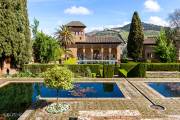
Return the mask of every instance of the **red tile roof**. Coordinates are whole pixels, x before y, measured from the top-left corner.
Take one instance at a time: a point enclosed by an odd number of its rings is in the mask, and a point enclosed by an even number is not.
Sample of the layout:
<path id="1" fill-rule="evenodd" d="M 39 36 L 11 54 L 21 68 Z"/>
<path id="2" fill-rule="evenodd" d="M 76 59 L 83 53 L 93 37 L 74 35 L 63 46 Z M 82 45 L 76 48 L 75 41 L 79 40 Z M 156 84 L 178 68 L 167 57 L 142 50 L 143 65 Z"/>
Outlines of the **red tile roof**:
<path id="1" fill-rule="evenodd" d="M 146 45 L 156 45 L 156 38 L 152 37 L 148 37 L 148 38 L 144 40 L 143 44 Z"/>
<path id="2" fill-rule="evenodd" d="M 120 38 L 116 36 L 108 35 L 100 35 L 102 36 L 96 35 L 92 35 L 94 36 L 86 36 L 86 40 L 85 41 L 77 42 L 77 44 L 82 44 L 83 43 L 88 44 L 86 43 L 95 44 L 99 44 L 97 43 L 102 44 L 108 44 L 106 43 L 115 44 L 119 44 L 123 43 L 123 40 Z"/>
<path id="3" fill-rule="evenodd" d="M 72 21 L 67 24 L 66 25 L 66 26 L 71 27 L 84 27 L 85 28 L 86 27 L 82 22 L 78 21 Z"/>

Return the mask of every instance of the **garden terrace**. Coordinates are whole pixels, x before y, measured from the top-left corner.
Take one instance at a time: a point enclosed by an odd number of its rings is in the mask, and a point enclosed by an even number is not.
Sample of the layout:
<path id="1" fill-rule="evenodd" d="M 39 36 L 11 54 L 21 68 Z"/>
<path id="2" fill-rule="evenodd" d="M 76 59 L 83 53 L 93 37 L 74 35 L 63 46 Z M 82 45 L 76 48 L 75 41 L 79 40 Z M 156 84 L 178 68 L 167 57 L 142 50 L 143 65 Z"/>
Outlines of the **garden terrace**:
<path id="1" fill-rule="evenodd" d="M 180 111 L 179 105 L 180 103 L 179 98 L 173 99 L 169 99 L 164 97 L 151 88 L 145 83 L 150 82 L 180 82 L 179 78 L 175 79 L 165 78 L 166 79 L 160 78 L 152 78 L 154 79 L 148 78 L 128 78 L 129 81 L 145 94 L 147 95 L 149 99 L 150 99 L 157 104 L 164 106 L 167 109 L 164 111 L 157 111 L 150 108 L 149 106 L 151 103 L 146 99 L 130 84 L 124 79 L 122 78 L 115 79 L 109 78 L 102 78 L 96 79 L 98 78 L 90 79 L 81 79 L 77 78 L 75 82 L 108 82 L 106 81 L 116 82 L 118 86 L 119 86 L 125 97 L 125 99 L 89 99 L 83 100 L 77 99 L 63 100 L 63 102 L 67 102 L 67 103 L 71 104 L 71 108 L 69 112 L 62 113 L 54 115 L 48 114 L 44 111 L 44 109 L 43 105 L 48 103 L 44 102 L 38 105 L 34 108 L 31 108 L 27 111 L 24 114 L 20 120 L 22 120 L 24 115 L 26 120 L 44 119 L 46 120 L 50 119 L 54 120 L 57 119 L 62 120 L 66 120 L 70 117 L 77 117 L 79 116 L 81 111 L 92 111 L 96 110 L 103 111 L 113 110 L 117 111 L 117 110 L 121 111 L 126 110 L 139 111 L 140 115 L 140 119 L 160 119 L 164 120 L 169 119 L 178 120 L 180 116 L 179 117 Z M 9 78 L 8 82 L 20 82 L 24 81 L 29 82 L 38 82 L 43 81 L 38 79 L 31 80 L 22 79 L 18 80 L 19 79 L 11 80 Z"/>

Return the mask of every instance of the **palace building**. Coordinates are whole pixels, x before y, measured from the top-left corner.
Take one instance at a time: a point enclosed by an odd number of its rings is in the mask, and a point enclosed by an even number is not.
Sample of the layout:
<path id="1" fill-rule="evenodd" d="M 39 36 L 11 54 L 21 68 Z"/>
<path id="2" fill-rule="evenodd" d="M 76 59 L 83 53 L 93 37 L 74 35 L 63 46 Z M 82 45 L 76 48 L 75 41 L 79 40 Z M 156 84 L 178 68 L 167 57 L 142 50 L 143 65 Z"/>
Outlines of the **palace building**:
<path id="1" fill-rule="evenodd" d="M 156 45 L 156 41 L 155 37 L 149 37 L 145 39 L 143 45 L 143 58 L 150 60 L 155 59 L 157 59 L 157 56 L 155 54 L 155 50 L 154 50 Z M 180 61 L 180 32 L 175 38 L 175 44 L 176 50 L 177 56 L 176 54 L 177 58 L 177 61 Z"/>
<path id="2" fill-rule="evenodd" d="M 82 23 L 79 21 L 72 21 L 66 25 L 70 30 L 73 34 L 74 38 L 74 44 L 68 46 L 68 49 L 72 51 L 73 55 L 73 56 L 77 58 L 79 63 L 91 63 L 104 62 L 111 63 L 120 62 L 121 56 L 121 45 L 125 42 L 119 34 L 111 34 L 95 35 L 97 34 L 91 35 L 87 35 L 85 34 L 85 30 L 86 26 Z"/>

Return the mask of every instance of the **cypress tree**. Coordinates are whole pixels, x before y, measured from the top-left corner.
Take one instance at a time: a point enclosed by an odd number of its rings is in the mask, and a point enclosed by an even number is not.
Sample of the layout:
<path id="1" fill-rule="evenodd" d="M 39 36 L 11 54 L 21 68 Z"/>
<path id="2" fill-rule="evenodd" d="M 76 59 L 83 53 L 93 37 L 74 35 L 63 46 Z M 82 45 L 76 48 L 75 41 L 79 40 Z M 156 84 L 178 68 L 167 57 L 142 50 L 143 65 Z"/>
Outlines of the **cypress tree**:
<path id="1" fill-rule="evenodd" d="M 129 35 L 128 38 L 127 51 L 128 49 L 128 57 L 132 58 L 133 60 L 137 60 L 137 59 L 142 57 L 143 46 L 144 36 L 143 30 L 142 26 L 141 21 L 137 12 L 134 12 L 134 13 L 131 24 L 130 29 Z"/>
<path id="2" fill-rule="evenodd" d="M 0 3 L 0 56 L 1 62 L 2 64 L 4 60 L 9 59 L 11 60 L 11 66 L 16 67 L 25 63 L 28 63 L 30 59 L 30 53 L 31 55 L 30 49 L 31 47 L 29 23 L 28 19 L 27 8 L 27 0 L 1 0 Z"/>

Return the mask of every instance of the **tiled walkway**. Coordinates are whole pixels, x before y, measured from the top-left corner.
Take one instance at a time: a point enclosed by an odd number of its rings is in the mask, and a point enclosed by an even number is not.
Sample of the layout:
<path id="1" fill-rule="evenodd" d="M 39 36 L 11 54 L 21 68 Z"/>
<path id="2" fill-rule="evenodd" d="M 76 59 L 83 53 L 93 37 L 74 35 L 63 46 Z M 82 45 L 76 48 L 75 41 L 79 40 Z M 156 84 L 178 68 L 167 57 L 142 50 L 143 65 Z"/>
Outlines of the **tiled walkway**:
<path id="1" fill-rule="evenodd" d="M 163 81 L 161 82 L 168 81 L 176 81 L 180 82 L 180 78 L 174 79 L 169 79 L 171 78 L 165 79 L 156 78 L 152 79 L 145 79 L 147 78 L 142 79 L 138 78 L 134 79 L 127 79 L 129 80 L 150 99 L 157 104 L 162 105 L 167 108 L 166 109 L 165 111 L 160 111 L 152 110 L 149 106 L 151 103 L 140 94 L 132 85 L 128 83 L 125 79 L 120 78 L 118 79 L 113 79 L 115 80 L 109 79 L 88 79 L 84 80 L 82 79 L 78 81 L 115 81 L 120 88 L 124 95 L 125 95 L 126 99 L 112 99 L 104 100 L 106 99 L 99 100 L 101 99 L 94 100 L 96 99 L 90 100 L 78 100 L 60 101 L 62 102 L 66 102 L 70 104 L 72 109 L 68 112 L 55 115 L 52 115 L 45 112 L 43 107 L 40 107 L 36 109 L 31 113 L 27 119 L 28 120 L 68 120 L 69 117 L 78 117 L 79 115 L 79 111 L 87 111 L 100 110 L 104 111 L 109 110 L 136 110 L 140 112 L 141 116 L 142 117 L 137 119 L 150 120 L 150 119 L 175 120 L 180 120 L 180 98 L 176 99 L 165 99 L 159 94 L 158 94 L 148 87 L 145 83 L 145 82 L 158 81 Z M 18 81 L 17 79 L 16 82 Z"/>

